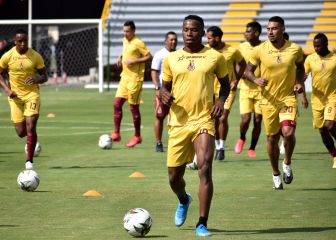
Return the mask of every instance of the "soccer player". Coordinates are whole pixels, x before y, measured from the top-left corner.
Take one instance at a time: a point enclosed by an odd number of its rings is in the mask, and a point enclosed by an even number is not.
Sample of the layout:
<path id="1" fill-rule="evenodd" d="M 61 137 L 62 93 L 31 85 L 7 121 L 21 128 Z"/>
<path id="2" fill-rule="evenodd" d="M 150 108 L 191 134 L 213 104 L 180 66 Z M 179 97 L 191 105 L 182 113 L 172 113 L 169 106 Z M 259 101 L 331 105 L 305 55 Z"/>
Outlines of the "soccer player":
<path id="1" fill-rule="evenodd" d="M 311 73 L 312 77 L 312 94 L 311 98 L 313 118 L 313 127 L 319 129 L 322 140 L 325 146 L 333 158 L 333 168 L 336 168 L 336 151 L 334 141 L 336 138 L 336 126 L 335 122 L 336 118 L 336 54 L 328 49 L 328 39 L 326 35 L 320 32 L 319 34 L 315 35 L 313 43 L 315 52 L 307 57 L 305 61 L 305 73 L 307 74 Z"/>
<path id="2" fill-rule="evenodd" d="M 261 95 L 261 90 L 259 86 L 253 83 L 244 77 L 240 81 L 238 86 L 240 90 L 239 98 L 240 112 L 241 117 L 240 130 L 240 137 L 237 141 L 235 147 L 235 153 L 239 154 L 242 152 L 246 139 L 246 135 L 251 119 L 253 112 L 253 126 L 251 143 L 248 152 L 248 157 L 256 157 L 256 153 L 255 149 L 260 135 L 261 129 L 262 117 L 260 105 Z M 239 51 L 240 51 L 248 63 L 251 53 L 255 47 L 259 45 L 261 42 L 259 38 L 262 30 L 260 23 L 256 22 L 251 22 L 246 25 L 245 35 L 246 41 L 242 43 L 238 47 Z M 258 66 L 254 73 L 256 76 L 260 76 L 260 70 Z"/>
<path id="3" fill-rule="evenodd" d="M 163 104 L 159 98 L 159 91 L 162 85 L 162 70 L 163 72 L 162 66 L 164 58 L 172 52 L 176 50 L 177 43 L 178 41 L 177 36 L 175 32 L 168 32 L 165 36 L 165 42 L 164 40 L 165 47 L 155 53 L 152 61 L 151 68 L 151 75 L 152 81 L 154 85 L 155 91 L 155 122 L 154 129 L 156 141 L 156 152 L 164 152 L 162 141 L 162 136 L 163 126 L 164 120 L 169 111 L 168 106 Z"/>
<path id="4" fill-rule="evenodd" d="M 227 136 L 229 128 L 228 121 L 228 117 L 234 101 L 236 93 L 238 82 L 242 76 L 244 72 L 246 67 L 246 62 L 241 54 L 237 49 L 222 41 L 223 32 L 220 28 L 216 26 L 212 26 L 207 29 L 207 36 L 209 47 L 213 48 L 222 54 L 227 62 L 228 71 L 231 88 L 230 94 L 226 101 L 224 105 L 224 111 L 222 115 L 217 123 L 216 130 L 216 148 L 215 159 L 220 160 L 224 160 L 225 156 L 225 143 Z M 219 90 L 220 83 L 216 80 L 214 85 L 216 98 L 217 98 Z M 240 66 L 239 67 L 239 72 L 236 72 L 236 65 Z"/>
<path id="5" fill-rule="evenodd" d="M 139 107 L 145 69 L 145 63 L 152 58 L 150 51 L 146 46 L 144 42 L 138 38 L 135 34 L 136 27 L 133 21 L 125 21 L 123 28 L 123 33 L 124 35 L 122 56 L 118 58 L 117 65 L 122 67 L 121 79 L 117 90 L 114 102 L 114 132 L 111 133 L 111 139 L 114 141 L 121 141 L 120 128 L 123 113 L 122 112 L 122 107 L 126 100 L 128 100 L 133 119 L 135 134 L 125 146 L 129 149 L 142 142 L 141 133 L 141 116 Z"/>
<path id="6" fill-rule="evenodd" d="M 213 193 L 212 170 L 212 164 L 214 149 L 214 141 L 215 127 L 214 119 L 222 115 L 224 103 L 229 93 L 230 87 L 227 72 L 226 62 L 222 54 L 206 46 L 202 45 L 202 38 L 205 34 L 203 18 L 195 15 L 190 15 L 184 18 L 182 31 L 184 43 L 183 49 L 178 50 L 170 54 L 165 58 L 163 68 L 163 84 L 160 94 L 162 102 L 170 106 L 169 118 L 168 123 L 169 129 L 168 131 L 169 135 L 167 155 L 167 163 L 170 187 L 179 199 L 179 203 L 175 213 L 175 225 L 178 227 L 182 226 L 186 219 L 189 206 L 192 200 L 191 195 L 186 193 L 184 176 L 186 164 L 192 162 L 195 152 L 196 152 L 198 164 L 199 186 L 199 220 L 196 226 L 196 234 L 199 236 L 211 236 L 211 234 L 207 229 L 207 222 Z M 221 85 L 218 99 L 215 103 L 213 98 L 215 77 L 217 77 Z"/>
<path id="7" fill-rule="evenodd" d="M 40 54 L 31 48 L 28 47 L 28 35 L 26 31 L 22 29 L 18 29 L 15 34 L 14 39 L 15 46 L 5 53 L 0 60 L 0 84 L 7 94 L 11 112 L 11 118 L 17 134 L 21 138 L 26 137 L 27 149 L 25 168 L 30 169 L 34 168 L 33 160 L 35 147 L 37 142 L 37 124 L 39 116 L 40 104 L 39 84 L 46 82 L 48 80 L 44 62 Z M 2 76 L 6 71 L 8 73 L 10 86 L 8 86 L 5 82 Z"/>
<path id="8" fill-rule="evenodd" d="M 273 172 L 274 189 L 283 189 L 280 170 L 278 166 L 279 154 L 279 148 L 278 144 L 281 130 L 284 137 L 285 154 L 285 158 L 283 162 L 283 179 L 286 184 L 290 184 L 293 178 L 293 174 L 291 165 L 292 155 L 295 145 L 295 129 L 298 109 L 296 97 L 296 92 L 301 93 L 304 91 L 304 76 L 303 53 L 302 48 L 296 44 L 284 39 L 283 34 L 285 30 L 284 20 L 281 17 L 275 16 L 269 19 L 267 30 L 268 40 L 262 43 L 254 49 L 249 60 L 246 73 L 247 78 L 262 87 L 262 92 L 261 107 L 266 135 L 267 135 L 267 149 Z M 261 77 L 256 77 L 254 73 L 256 67 L 260 65 Z"/>

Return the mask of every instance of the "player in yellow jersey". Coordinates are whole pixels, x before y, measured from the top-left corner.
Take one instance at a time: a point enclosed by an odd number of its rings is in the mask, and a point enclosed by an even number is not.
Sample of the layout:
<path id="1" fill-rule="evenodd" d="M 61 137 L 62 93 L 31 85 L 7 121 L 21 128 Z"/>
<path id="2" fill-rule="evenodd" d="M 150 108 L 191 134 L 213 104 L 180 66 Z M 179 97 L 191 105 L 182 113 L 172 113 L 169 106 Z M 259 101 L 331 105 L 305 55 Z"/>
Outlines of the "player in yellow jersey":
<path id="1" fill-rule="evenodd" d="M 167 157 L 167 163 L 170 187 L 179 199 L 179 203 L 175 213 L 175 225 L 179 227 L 182 226 L 186 219 L 189 206 L 192 200 L 190 194 L 186 193 L 184 176 L 186 164 L 192 162 L 195 152 L 197 156 L 199 180 L 199 220 L 196 226 L 196 232 L 197 236 L 211 236 L 211 234 L 207 229 L 207 222 L 213 193 L 212 170 L 212 163 L 214 151 L 214 141 L 215 127 L 214 119 L 222 115 L 224 102 L 229 94 L 230 87 L 227 72 L 226 62 L 223 56 L 216 51 L 208 47 L 202 46 L 202 37 L 205 36 L 203 19 L 195 15 L 189 15 L 184 19 L 182 32 L 184 43 L 183 49 L 178 50 L 170 54 L 165 58 L 163 66 L 163 84 L 160 94 L 161 99 L 163 103 L 170 106 L 169 119 L 168 118 L 169 134 Z M 221 85 L 218 99 L 215 103 L 213 98 L 215 77 L 217 77 Z"/>
<path id="2" fill-rule="evenodd" d="M 311 98 L 313 118 L 313 127 L 319 129 L 322 140 L 325 146 L 333 158 L 333 168 L 336 168 L 336 151 L 334 141 L 336 138 L 336 126 L 335 122 L 336 118 L 336 53 L 328 50 L 328 39 L 326 35 L 321 33 L 315 35 L 313 43 L 315 52 L 307 57 L 304 65 L 306 74 L 312 73 L 312 94 Z"/>
<path id="3" fill-rule="evenodd" d="M 28 35 L 26 31 L 22 29 L 18 29 L 15 34 L 14 39 L 15 46 L 5 53 L 0 60 L 0 84 L 7 94 L 11 112 L 11 118 L 17 134 L 21 138 L 26 137 L 27 148 L 26 161 L 25 165 L 26 169 L 33 169 L 33 162 L 34 152 L 37 141 L 37 133 L 36 129 L 39 116 L 40 104 L 39 84 L 46 82 L 48 78 L 43 60 L 40 54 L 31 48 L 28 47 Z M 2 76 L 7 71 L 9 78 L 9 87 L 5 82 Z"/>
<path id="4" fill-rule="evenodd" d="M 262 43 L 254 49 L 249 60 L 246 73 L 247 78 L 262 87 L 262 94 L 261 107 L 266 135 L 267 135 L 267 149 L 273 172 L 274 189 L 283 189 L 280 170 L 278 165 L 279 155 L 279 148 L 278 144 L 281 130 L 284 137 L 285 154 L 285 158 L 283 162 L 283 179 L 286 184 L 290 184 L 293 178 L 293 174 L 291 166 L 292 155 L 295 147 L 295 129 L 297 117 L 297 107 L 296 92 L 301 93 L 304 91 L 304 79 L 303 52 L 301 47 L 296 44 L 284 39 L 283 34 L 285 30 L 284 20 L 281 17 L 275 16 L 269 19 L 267 30 L 268 40 Z M 260 66 L 261 77 L 256 77 L 254 73 L 257 66 Z"/>
<path id="5" fill-rule="evenodd" d="M 130 148 L 142 142 L 141 133 L 141 116 L 139 107 L 143 81 L 144 80 L 145 64 L 148 61 L 152 58 L 150 51 L 146 46 L 144 42 L 138 38 L 135 34 L 136 27 L 133 21 L 125 21 L 123 28 L 124 37 L 123 42 L 123 49 L 122 56 L 118 60 L 117 65 L 122 68 L 121 79 L 116 94 L 114 102 L 114 132 L 110 134 L 113 141 L 121 141 L 120 127 L 123 114 L 122 111 L 123 104 L 128 100 L 133 120 L 135 130 L 135 134 L 129 142 L 124 146 Z"/>
<path id="6" fill-rule="evenodd" d="M 224 56 L 227 63 L 229 77 L 231 88 L 230 94 L 226 101 L 224 105 L 224 111 L 218 122 L 216 124 L 216 148 L 215 159 L 220 160 L 224 160 L 225 156 L 225 143 L 227 136 L 229 128 L 228 121 L 228 117 L 234 101 L 236 93 L 238 83 L 244 72 L 246 66 L 246 62 L 241 54 L 237 49 L 222 41 L 223 32 L 220 28 L 216 26 L 212 26 L 207 29 L 207 36 L 209 47 L 213 48 L 219 52 Z M 214 85 L 216 97 L 218 96 L 219 88 L 219 84 L 216 80 Z M 236 66 L 237 64 L 240 72 L 236 72 Z"/>
<path id="7" fill-rule="evenodd" d="M 237 141 L 235 147 L 235 151 L 238 155 L 242 152 L 246 139 L 246 135 L 251 119 L 253 112 L 253 127 L 250 148 L 249 146 L 248 153 L 248 157 L 256 157 L 256 153 L 255 149 L 260 135 L 261 129 L 262 117 L 260 105 L 261 95 L 261 90 L 259 86 L 253 83 L 244 77 L 240 81 L 238 86 L 239 88 L 239 99 L 241 120 L 240 127 L 240 137 Z M 257 22 L 251 22 L 246 25 L 245 36 L 246 41 L 240 44 L 238 47 L 239 50 L 244 57 L 245 59 L 247 63 L 253 50 L 253 49 L 261 43 L 259 37 L 262 31 L 261 25 Z M 258 66 L 254 73 L 256 76 L 260 76 L 260 70 Z"/>

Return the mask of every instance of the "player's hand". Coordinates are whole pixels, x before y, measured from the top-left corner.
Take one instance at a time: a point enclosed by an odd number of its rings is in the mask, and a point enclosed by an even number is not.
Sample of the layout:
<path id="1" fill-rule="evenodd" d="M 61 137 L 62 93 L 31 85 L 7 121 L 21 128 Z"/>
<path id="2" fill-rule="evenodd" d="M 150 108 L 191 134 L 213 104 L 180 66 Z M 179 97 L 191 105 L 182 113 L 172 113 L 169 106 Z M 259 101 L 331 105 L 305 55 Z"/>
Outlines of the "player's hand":
<path id="1" fill-rule="evenodd" d="M 238 82 L 239 81 L 235 80 L 231 82 L 230 85 L 230 90 L 232 91 L 236 91 L 237 90 Z"/>
<path id="2" fill-rule="evenodd" d="M 219 118 L 223 113 L 224 109 L 223 105 L 224 107 L 224 102 L 220 101 L 217 101 L 213 107 L 212 108 L 210 114 L 211 118 Z"/>
<path id="3" fill-rule="evenodd" d="M 165 89 L 166 88 L 161 88 L 160 93 L 160 99 L 162 103 L 168 106 L 172 106 L 171 105 L 175 99 L 172 94 Z"/>
<path id="4" fill-rule="evenodd" d="M 304 108 L 307 108 L 309 104 L 307 98 L 303 95 L 301 99 L 301 103 Z"/>
<path id="5" fill-rule="evenodd" d="M 25 84 L 30 85 L 31 85 L 36 83 L 35 79 L 31 78 L 33 77 L 29 77 L 25 80 Z"/>
<path id="6" fill-rule="evenodd" d="M 267 86 L 268 82 L 268 80 L 263 78 L 256 78 L 254 81 L 257 85 L 263 87 Z"/>
<path id="7" fill-rule="evenodd" d="M 160 90 L 155 90 L 155 96 L 160 99 Z"/>
<path id="8" fill-rule="evenodd" d="M 8 92 L 8 96 L 11 98 L 16 98 L 17 97 L 17 93 L 11 90 Z"/>
<path id="9" fill-rule="evenodd" d="M 302 84 L 300 83 L 298 83 L 294 85 L 294 90 L 293 88 L 294 92 L 296 92 L 300 94 L 304 91 L 304 88 Z"/>

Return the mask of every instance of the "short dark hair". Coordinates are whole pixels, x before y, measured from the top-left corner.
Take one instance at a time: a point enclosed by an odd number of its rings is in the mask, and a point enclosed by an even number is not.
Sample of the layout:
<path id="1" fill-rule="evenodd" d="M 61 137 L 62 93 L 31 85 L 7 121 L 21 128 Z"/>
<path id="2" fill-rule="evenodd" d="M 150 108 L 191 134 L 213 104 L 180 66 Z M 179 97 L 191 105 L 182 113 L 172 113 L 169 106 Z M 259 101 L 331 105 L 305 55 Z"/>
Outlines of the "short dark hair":
<path id="1" fill-rule="evenodd" d="M 319 33 L 315 35 L 314 40 L 318 39 L 319 40 L 320 40 L 322 44 L 328 45 L 328 40 L 327 36 L 323 33 Z"/>
<path id="2" fill-rule="evenodd" d="M 128 26 L 133 30 L 137 29 L 136 28 L 134 21 L 129 20 L 125 22 L 124 25 L 124 26 Z"/>
<path id="3" fill-rule="evenodd" d="M 245 26 L 248 27 L 252 28 L 254 29 L 261 34 L 262 30 L 262 28 L 259 22 L 253 21 L 254 22 L 250 22 Z"/>
<path id="4" fill-rule="evenodd" d="M 277 22 L 283 25 L 284 27 L 285 25 L 284 19 L 278 16 L 274 16 L 270 18 L 269 17 L 269 22 Z"/>
<path id="5" fill-rule="evenodd" d="M 189 15 L 185 17 L 184 20 L 184 21 L 189 20 L 194 20 L 199 22 L 201 26 L 202 29 L 204 29 L 204 21 L 200 16 L 196 15 Z"/>
<path id="6" fill-rule="evenodd" d="M 167 39 L 169 35 L 173 35 L 177 36 L 177 35 L 174 31 L 170 31 L 165 34 L 165 39 Z"/>
<path id="7" fill-rule="evenodd" d="M 215 37 L 219 37 L 221 39 L 223 35 L 223 31 L 217 26 L 212 26 L 208 28 L 207 31 L 208 32 L 212 32 L 212 35 Z"/>
<path id="8" fill-rule="evenodd" d="M 15 35 L 18 34 L 23 34 L 28 35 L 28 32 L 24 29 L 20 28 L 15 31 Z"/>
<path id="9" fill-rule="evenodd" d="M 289 40 L 289 35 L 286 31 L 285 33 L 284 31 L 283 36 L 285 40 Z"/>

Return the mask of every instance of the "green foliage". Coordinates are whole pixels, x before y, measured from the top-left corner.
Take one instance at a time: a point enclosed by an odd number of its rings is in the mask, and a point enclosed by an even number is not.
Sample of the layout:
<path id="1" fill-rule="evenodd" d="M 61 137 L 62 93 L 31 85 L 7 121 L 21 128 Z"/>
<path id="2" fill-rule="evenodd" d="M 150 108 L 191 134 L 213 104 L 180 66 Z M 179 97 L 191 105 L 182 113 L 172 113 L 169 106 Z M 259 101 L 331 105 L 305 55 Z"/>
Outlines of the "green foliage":
<path id="1" fill-rule="evenodd" d="M 192 194 L 194 200 L 190 207 L 187 220 L 181 228 L 176 228 L 173 221 L 177 201 L 168 184 L 166 164 L 166 153 L 155 153 L 154 124 L 154 90 L 143 90 L 143 102 L 141 106 L 143 143 L 132 149 L 125 149 L 124 144 L 133 136 L 133 126 L 128 104 L 124 104 L 124 117 L 122 123 L 122 142 L 114 143 L 111 150 L 102 150 L 97 146 L 99 135 L 113 131 L 113 107 L 114 91 L 100 94 L 95 90 L 86 90 L 74 88 L 55 88 L 43 87 L 42 92 L 42 105 L 38 128 L 39 141 L 42 147 L 42 153 L 35 160 L 35 169 L 41 180 L 40 185 L 35 192 L 24 192 L 16 186 L 16 177 L 24 167 L 25 155 L 24 150 L 25 140 L 17 137 L 9 119 L 9 109 L 5 95 L 0 97 L 0 166 L 2 183 L 0 187 L 0 240 L 37 239 L 60 240 L 65 239 L 93 239 L 97 240 L 114 239 L 132 239 L 123 229 L 123 216 L 131 208 L 139 207 L 147 209 L 152 214 L 153 224 L 147 238 L 164 239 L 195 239 L 195 225 L 198 219 L 198 171 L 186 170 L 187 191 Z M 265 136 L 262 132 L 257 148 L 257 158 L 251 160 L 247 156 L 247 148 L 250 142 L 250 128 L 244 150 L 240 155 L 234 154 L 234 145 L 239 135 L 239 124 L 238 97 L 230 116 L 230 128 L 227 143 L 226 158 L 224 162 L 215 161 L 213 165 L 214 193 L 208 225 L 209 229 L 214 235 L 212 239 L 231 239 L 235 240 L 248 239 L 317 239 L 333 239 L 336 235 L 336 170 L 331 168 L 332 160 L 322 143 L 318 131 L 312 128 L 310 110 L 301 109 L 297 129 L 297 144 L 293 159 L 294 179 L 292 185 L 284 185 L 285 191 L 274 191 L 270 164 L 267 159 Z M 84 193 L 92 188 L 101 193 L 103 197 L 82 197 Z M 135 171 L 142 172 L 146 178 L 128 178 Z M 165 129 L 163 144 L 167 148 L 167 134 Z M 56 118 L 47 118 L 47 113 L 54 113 Z"/>

